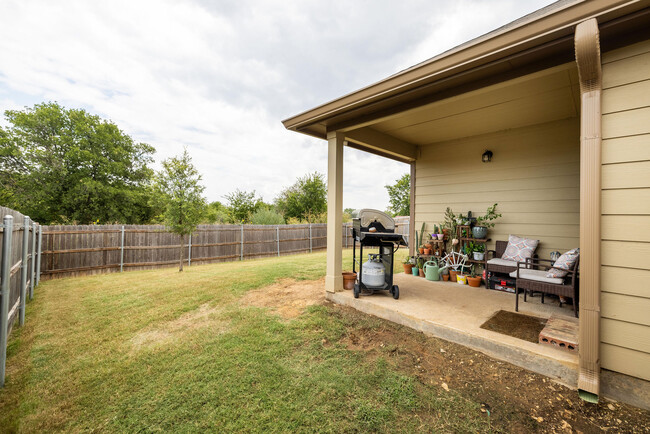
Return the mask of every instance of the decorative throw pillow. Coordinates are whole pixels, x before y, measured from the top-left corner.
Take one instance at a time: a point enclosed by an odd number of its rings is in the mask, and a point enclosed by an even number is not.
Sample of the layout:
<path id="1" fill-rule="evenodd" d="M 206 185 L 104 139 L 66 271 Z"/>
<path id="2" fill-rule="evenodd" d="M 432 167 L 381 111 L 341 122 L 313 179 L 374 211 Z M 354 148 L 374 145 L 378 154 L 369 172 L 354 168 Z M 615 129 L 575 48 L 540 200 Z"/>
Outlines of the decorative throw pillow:
<path id="1" fill-rule="evenodd" d="M 569 270 L 573 268 L 579 256 L 580 248 L 575 248 L 561 255 L 558 259 L 553 265 L 564 269 Z M 546 275 L 547 278 L 560 278 L 565 277 L 568 273 L 568 271 L 556 268 L 551 268 Z"/>
<path id="2" fill-rule="evenodd" d="M 539 240 L 526 239 L 515 235 L 509 235 L 509 239 L 508 244 L 502 256 L 502 259 L 514 261 L 524 261 L 528 258 L 532 257 L 536 248 L 538 247 Z"/>

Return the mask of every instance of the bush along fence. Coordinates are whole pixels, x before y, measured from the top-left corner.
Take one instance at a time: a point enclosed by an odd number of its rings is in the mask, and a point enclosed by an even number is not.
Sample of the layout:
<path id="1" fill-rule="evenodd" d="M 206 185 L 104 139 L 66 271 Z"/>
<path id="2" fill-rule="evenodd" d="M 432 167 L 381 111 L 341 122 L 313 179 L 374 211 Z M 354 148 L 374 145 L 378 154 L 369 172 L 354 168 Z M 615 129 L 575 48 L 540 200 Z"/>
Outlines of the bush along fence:
<path id="1" fill-rule="evenodd" d="M 28 217 L 8 208 L 0 207 L 0 212 L 3 217 L 0 235 L 0 240 L 2 256 L 0 262 L 0 280 L 1 284 L 0 301 L 0 387 L 4 387 L 5 375 L 7 340 L 17 317 L 21 327 L 25 322 L 25 310 L 27 297 L 33 298 L 35 286 L 39 284 L 41 265 L 42 227 Z"/>

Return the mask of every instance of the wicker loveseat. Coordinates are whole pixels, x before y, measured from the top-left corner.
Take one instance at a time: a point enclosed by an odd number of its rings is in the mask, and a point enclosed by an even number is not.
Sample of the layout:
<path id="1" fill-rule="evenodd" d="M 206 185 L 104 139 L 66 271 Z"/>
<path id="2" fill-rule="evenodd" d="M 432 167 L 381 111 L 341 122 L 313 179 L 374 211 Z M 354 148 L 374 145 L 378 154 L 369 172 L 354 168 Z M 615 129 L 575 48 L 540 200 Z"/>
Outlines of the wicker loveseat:
<path id="1" fill-rule="evenodd" d="M 544 301 L 544 294 L 552 294 L 560 296 L 572 298 L 574 315 L 578 318 L 579 289 L 578 291 L 579 275 L 579 256 L 571 269 L 566 269 L 558 267 L 552 267 L 553 261 L 544 259 L 534 258 L 530 258 L 525 261 L 518 262 L 516 270 L 510 273 L 510 276 L 516 278 L 516 297 L 515 310 L 518 311 L 519 292 L 523 289 L 524 295 L 524 303 L 526 300 L 526 293 L 529 291 L 542 292 L 542 304 Z M 546 277 L 546 272 L 552 268 L 560 269 L 568 272 L 567 275 L 561 278 L 552 278 Z"/>
<path id="2" fill-rule="evenodd" d="M 495 249 L 486 251 L 486 257 L 491 253 L 493 258 L 487 260 L 485 269 L 487 274 L 492 273 L 496 273 L 509 274 L 517 269 L 517 263 L 516 261 L 501 259 L 508 245 L 508 241 L 497 240 L 495 243 Z"/>

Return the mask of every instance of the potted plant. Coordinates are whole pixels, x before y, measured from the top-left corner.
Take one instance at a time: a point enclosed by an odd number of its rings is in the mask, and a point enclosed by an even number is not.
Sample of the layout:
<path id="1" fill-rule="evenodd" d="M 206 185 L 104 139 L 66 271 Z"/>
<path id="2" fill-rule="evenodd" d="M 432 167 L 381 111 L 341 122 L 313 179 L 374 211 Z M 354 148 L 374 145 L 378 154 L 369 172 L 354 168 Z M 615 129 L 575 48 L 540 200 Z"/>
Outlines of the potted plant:
<path id="1" fill-rule="evenodd" d="M 424 248 L 425 248 L 423 244 L 424 242 L 425 224 L 423 221 L 421 230 L 418 234 L 418 231 L 415 231 L 416 245 L 420 254 L 424 254 Z"/>
<path id="2" fill-rule="evenodd" d="M 412 257 L 413 262 L 412 271 L 412 275 L 415 276 L 419 276 L 419 269 L 418 264 L 417 257 Z"/>
<path id="3" fill-rule="evenodd" d="M 354 272 L 346 271 L 342 273 L 343 277 L 343 279 L 344 289 L 349 290 L 355 289 L 354 288 L 357 274 Z"/>
<path id="4" fill-rule="evenodd" d="M 450 272 L 448 268 L 443 268 L 442 273 L 443 282 L 444 281 L 449 281 L 450 277 Z"/>
<path id="5" fill-rule="evenodd" d="M 502 216 L 496 212 L 497 203 L 487 208 L 486 215 L 477 217 L 475 226 L 472 229 L 472 234 L 475 239 L 485 239 L 487 236 L 488 228 L 496 226 L 493 220 L 495 220 Z"/>
<path id="6" fill-rule="evenodd" d="M 420 277 L 424 277 L 424 258 L 420 257 L 417 259 L 417 263 L 419 275 Z"/>
<path id="7" fill-rule="evenodd" d="M 467 284 L 467 275 L 463 273 L 462 269 L 456 274 L 457 283 L 463 285 Z"/>
<path id="8" fill-rule="evenodd" d="M 411 274 L 412 272 L 413 264 L 411 259 L 412 258 L 408 256 L 407 255 L 403 261 L 404 274 Z"/>
<path id="9" fill-rule="evenodd" d="M 475 243 L 472 251 L 474 260 L 481 261 L 483 261 L 485 256 L 485 244 L 479 243 Z"/>
<path id="10" fill-rule="evenodd" d="M 467 283 L 472 287 L 480 287 L 481 283 L 481 276 L 476 274 L 474 265 L 472 265 L 470 269 L 470 274 L 467 278 Z"/>

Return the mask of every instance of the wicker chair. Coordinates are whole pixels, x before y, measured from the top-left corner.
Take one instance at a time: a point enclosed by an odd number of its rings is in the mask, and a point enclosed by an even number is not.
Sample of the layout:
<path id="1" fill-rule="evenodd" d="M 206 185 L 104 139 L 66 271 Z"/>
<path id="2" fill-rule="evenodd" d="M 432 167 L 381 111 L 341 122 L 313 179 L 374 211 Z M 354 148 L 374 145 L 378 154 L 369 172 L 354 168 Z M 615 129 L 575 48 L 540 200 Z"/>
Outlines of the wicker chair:
<path id="1" fill-rule="evenodd" d="M 558 267 L 552 267 L 553 261 L 544 259 L 530 258 L 525 261 L 517 263 L 517 269 L 511 273 L 511 277 L 516 277 L 516 297 L 515 310 L 518 311 L 519 291 L 524 289 L 524 302 L 526 302 L 526 293 L 529 291 L 542 292 L 542 304 L 544 301 L 544 294 L 552 294 L 560 296 L 572 298 L 574 315 L 578 318 L 578 312 L 579 292 L 578 288 L 579 278 L 579 256 L 571 269 L 565 269 Z M 563 278 L 545 278 L 546 272 L 552 268 L 561 269 L 567 271 L 567 275 Z"/>
<path id="2" fill-rule="evenodd" d="M 507 261 L 512 263 L 512 265 L 506 265 L 504 260 L 504 264 L 499 264 L 489 263 L 489 259 L 485 268 L 487 273 L 498 273 L 509 274 L 517 269 L 517 263 L 514 261 Z M 497 240 L 495 244 L 495 250 L 489 250 L 486 252 L 486 256 L 492 253 L 492 259 L 500 259 L 503 255 L 507 247 L 508 243 L 507 241 L 503 241 Z"/>

